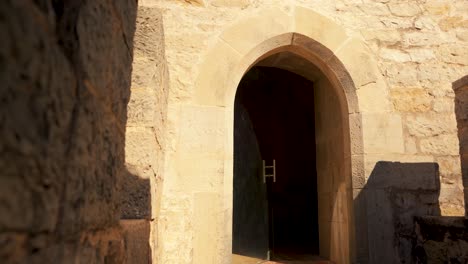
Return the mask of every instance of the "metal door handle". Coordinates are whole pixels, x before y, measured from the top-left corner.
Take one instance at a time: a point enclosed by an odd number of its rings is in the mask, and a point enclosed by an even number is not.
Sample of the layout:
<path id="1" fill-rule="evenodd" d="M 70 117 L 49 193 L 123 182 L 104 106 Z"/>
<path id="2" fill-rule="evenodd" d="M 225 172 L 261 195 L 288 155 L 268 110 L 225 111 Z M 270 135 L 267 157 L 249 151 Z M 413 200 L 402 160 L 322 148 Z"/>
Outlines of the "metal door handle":
<path id="1" fill-rule="evenodd" d="M 266 178 L 269 177 L 273 177 L 273 182 L 276 182 L 276 166 L 275 159 L 273 159 L 273 165 L 271 166 L 266 166 L 265 164 L 265 160 L 263 160 L 263 182 L 266 183 Z M 267 168 L 272 168 L 273 170 L 273 174 L 266 174 L 266 169 L 269 169 Z"/>

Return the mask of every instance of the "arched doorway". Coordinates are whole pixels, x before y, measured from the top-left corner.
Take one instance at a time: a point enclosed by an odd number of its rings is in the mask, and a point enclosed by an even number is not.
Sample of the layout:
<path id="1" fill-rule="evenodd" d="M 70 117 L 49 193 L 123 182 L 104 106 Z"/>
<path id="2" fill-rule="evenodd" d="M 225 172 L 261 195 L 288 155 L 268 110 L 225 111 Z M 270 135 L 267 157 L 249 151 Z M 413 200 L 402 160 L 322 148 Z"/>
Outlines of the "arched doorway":
<path id="1" fill-rule="evenodd" d="M 311 260 L 332 258 L 330 250 L 330 243 L 338 244 L 349 240 L 348 234 L 342 231 L 348 226 L 350 181 L 346 182 L 346 177 L 350 170 L 345 153 L 349 153 L 347 116 L 342 113 L 346 108 L 328 78 L 312 63 L 294 53 L 286 51 L 274 54 L 259 61 L 244 75 L 238 87 L 234 107 L 234 168 L 233 191 L 233 253 L 237 255 L 274 260 Z M 266 166 L 275 164 L 274 168 L 264 168 L 263 159 Z M 264 172 L 275 177 L 264 178 Z M 347 251 L 342 251 L 344 255 L 348 255 Z"/>
<path id="2" fill-rule="evenodd" d="M 160 210 L 158 234 L 161 260 L 165 263 L 181 262 L 186 263 L 218 263 L 229 264 L 232 260 L 234 133 L 234 100 L 241 78 L 254 66 L 272 67 L 290 71 L 314 82 L 314 96 L 316 119 L 317 189 L 320 255 L 337 263 L 366 262 L 368 255 L 366 212 L 365 205 L 356 207 L 355 198 L 366 184 L 366 177 L 374 164 L 364 162 L 364 157 L 400 150 L 404 140 L 390 131 L 401 129 L 401 120 L 396 117 L 394 122 L 386 122 L 389 109 L 388 90 L 372 54 L 360 40 L 347 35 L 343 28 L 318 13 L 302 7 L 293 7 L 293 12 L 289 13 L 273 8 L 242 20 L 223 31 L 203 57 L 203 63 L 196 66 L 198 74 L 188 99 L 175 98 L 168 111 L 170 127 L 168 137 L 171 146 L 165 156 L 166 172 Z M 325 78 L 315 78 L 312 73 L 318 73 Z M 389 151 L 387 142 L 393 142 Z"/>
<path id="3" fill-rule="evenodd" d="M 313 83 L 303 77 L 282 69 L 267 67 L 254 67 L 246 73 L 238 88 L 235 102 L 234 137 L 233 253 L 244 254 L 275 260 L 300 258 L 301 259 L 319 254 L 317 178 L 315 151 L 315 124 Z"/>

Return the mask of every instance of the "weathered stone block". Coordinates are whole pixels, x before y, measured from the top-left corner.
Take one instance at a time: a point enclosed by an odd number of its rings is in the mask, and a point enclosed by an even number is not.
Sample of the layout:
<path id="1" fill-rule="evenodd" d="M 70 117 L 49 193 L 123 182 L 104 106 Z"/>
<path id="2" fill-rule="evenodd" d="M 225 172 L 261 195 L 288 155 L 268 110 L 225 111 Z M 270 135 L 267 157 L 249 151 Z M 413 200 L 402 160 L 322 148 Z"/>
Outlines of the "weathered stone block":
<path id="1" fill-rule="evenodd" d="M 395 108 L 397 110 L 401 112 L 425 112 L 431 110 L 431 104 L 433 99 L 431 95 L 425 89 L 418 87 L 393 87 L 390 91 L 390 95 Z"/>
<path id="2" fill-rule="evenodd" d="M 428 154 L 449 155 L 459 155 L 459 141 L 457 137 L 456 133 L 451 133 L 449 134 L 445 134 L 432 137 L 423 139 L 421 139 L 420 144 L 420 148 L 422 153 Z"/>
<path id="3" fill-rule="evenodd" d="M 425 114 L 423 115 L 407 115 L 406 120 L 406 127 L 410 135 L 421 137 L 435 136 L 448 133 L 452 133 L 456 132 L 456 122 L 454 114 Z"/>

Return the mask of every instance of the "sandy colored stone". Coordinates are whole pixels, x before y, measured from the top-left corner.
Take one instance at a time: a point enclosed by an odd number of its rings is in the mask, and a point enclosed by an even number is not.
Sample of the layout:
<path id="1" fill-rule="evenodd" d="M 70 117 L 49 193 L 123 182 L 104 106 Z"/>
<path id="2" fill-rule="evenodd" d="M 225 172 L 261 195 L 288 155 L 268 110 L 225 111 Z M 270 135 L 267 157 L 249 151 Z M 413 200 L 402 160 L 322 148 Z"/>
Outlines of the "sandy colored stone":
<path id="1" fill-rule="evenodd" d="M 250 4 L 250 0 L 212 0 L 210 4 L 217 7 L 230 7 L 245 8 Z"/>
<path id="2" fill-rule="evenodd" d="M 411 59 L 411 61 L 420 63 L 423 62 L 431 60 L 435 58 L 435 52 L 429 49 L 409 49 L 407 51 Z"/>
<path id="3" fill-rule="evenodd" d="M 394 106 L 396 110 L 403 112 L 425 112 L 430 110 L 433 98 L 429 94 L 425 89 L 418 87 L 395 87 L 390 90 L 390 95 Z"/>
<path id="4" fill-rule="evenodd" d="M 424 9 L 430 14 L 435 15 L 439 15 L 448 14 L 451 9 L 451 7 L 449 3 L 445 1 L 439 0 L 429 0 L 431 1 L 427 1 L 424 5 Z"/>
<path id="5" fill-rule="evenodd" d="M 456 133 L 449 134 L 445 134 L 432 137 L 426 138 L 420 140 L 420 148 L 422 153 L 427 154 L 451 155 L 459 155 L 459 148 L 458 150 L 459 142 Z"/>
<path id="6" fill-rule="evenodd" d="M 393 49 L 385 48 L 380 50 L 380 56 L 384 59 L 390 60 L 396 62 L 407 62 L 411 61 L 411 57 L 410 56 L 407 52 L 396 49 Z"/>
<path id="7" fill-rule="evenodd" d="M 373 30 L 366 29 L 361 32 L 365 40 L 376 40 L 382 43 L 384 43 L 388 45 L 392 45 L 396 44 L 402 40 L 401 36 L 399 32 L 395 30 L 379 30 L 371 29 Z"/>
<path id="8" fill-rule="evenodd" d="M 466 46 L 453 44 L 452 45 L 448 45 L 440 47 L 439 51 L 441 60 L 448 63 L 459 64 L 464 65 L 468 65 L 468 49 L 466 49 Z"/>
<path id="9" fill-rule="evenodd" d="M 412 2 L 407 2 L 405 3 L 389 3 L 388 6 L 392 14 L 396 16 L 409 17 L 415 16 L 421 12 L 420 8 L 416 3 Z"/>
<path id="10" fill-rule="evenodd" d="M 425 114 L 423 115 L 407 115 L 406 120 L 406 126 L 408 130 L 409 134 L 417 137 L 421 137 L 436 136 L 447 133 L 451 133 L 456 132 L 456 122 L 454 114 Z"/>
<path id="11" fill-rule="evenodd" d="M 384 113 L 379 114 L 366 114 L 362 115 L 363 130 L 364 150 L 367 153 L 404 153 L 404 145 L 402 127 L 401 118 L 399 115 Z"/>
<path id="12" fill-rule="evenodd" d="M 455 28 L 462 27 L 466 27 L 468 24 L 468 20 L 465 19 L 461 16 L 456 16 L 452 17 L 446 17 L 439 21 L 439 26 L 442 30 L 447 31 L 448 31 Z"/>

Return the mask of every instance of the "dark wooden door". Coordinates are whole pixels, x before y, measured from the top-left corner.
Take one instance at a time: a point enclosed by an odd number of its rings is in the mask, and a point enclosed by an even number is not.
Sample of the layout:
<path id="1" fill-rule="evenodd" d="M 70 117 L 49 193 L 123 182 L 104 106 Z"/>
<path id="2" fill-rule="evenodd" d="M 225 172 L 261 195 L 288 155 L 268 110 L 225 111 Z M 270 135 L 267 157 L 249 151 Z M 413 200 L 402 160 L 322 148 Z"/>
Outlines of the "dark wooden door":
<path id="1" fill-rule="evenodd" d="M 251 120 L 244 106 L 236 100 L 235 107 L 234 138 L 234 160 L 233 205 L 233 253 L 240 255 L 263 259 L 267 259 L 269 254 L 268 216 L 267 189 L 262 177 L 262 160 L 258 143 Z"/>

